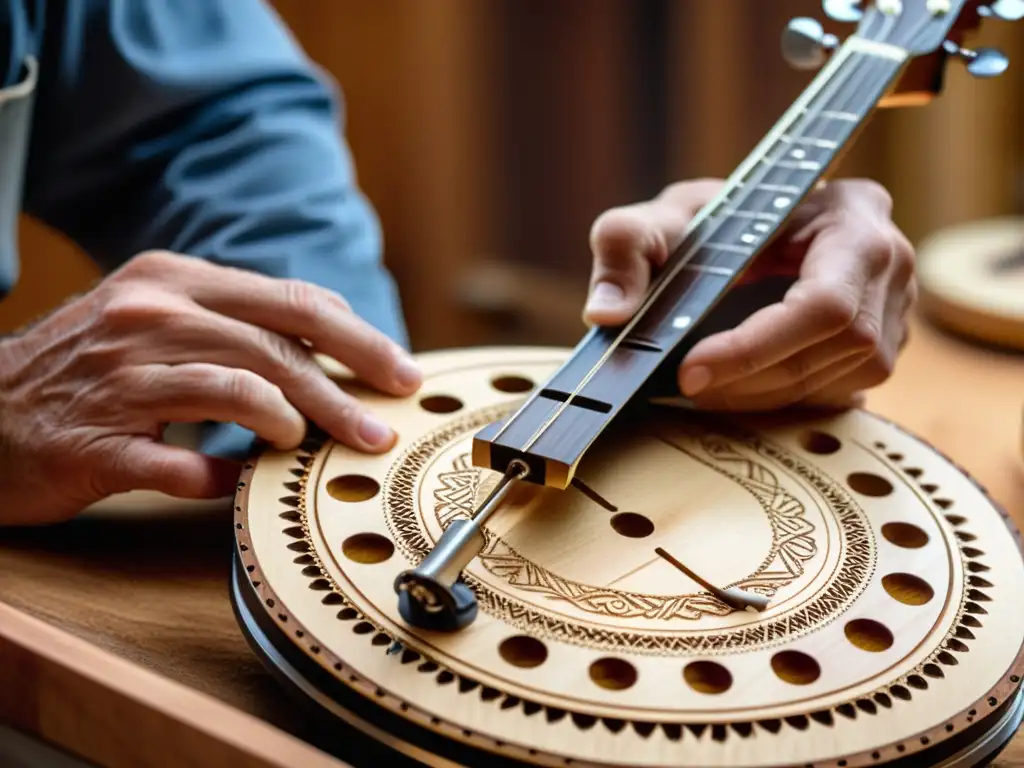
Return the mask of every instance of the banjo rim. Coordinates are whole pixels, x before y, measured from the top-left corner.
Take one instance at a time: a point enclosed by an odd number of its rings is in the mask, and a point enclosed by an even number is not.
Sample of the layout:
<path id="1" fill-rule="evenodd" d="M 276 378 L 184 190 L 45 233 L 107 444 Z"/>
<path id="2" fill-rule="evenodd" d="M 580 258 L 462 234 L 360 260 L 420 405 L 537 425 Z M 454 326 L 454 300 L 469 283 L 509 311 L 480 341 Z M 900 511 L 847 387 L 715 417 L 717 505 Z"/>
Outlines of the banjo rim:
<path id="1" fill-rule="evenodd" d="M 545 749 L 532 749 L 528 744 L 503 744 L 531 758 L 524 762 L 505 752 L 492 751 L 490 744 L 468 744 L 455 735 L 433 730 L 373 701 L 374 681 L 364 680 L 364 686 L 351 685 L 331 673 L 324 658 L 316 659 L 277 625 L 264 604 L 272 606 L 280 599 L 255 570 L 258 566 L 246 566 L 248 499 L 250 481 L 259 463 L 259 450 L 244 466 L 235 500 L 235 561 L 231 595 L 238 620 L 250 645 L 264 664 L 292 688 L 303 692 L 322 709 L 368 733 L 370 738 L 406 755 L 424 755 L 423 741 L 438 745 L 425 750 L 431 765 L 464 765 L 450 762 L 448 754 L 476 757 L 497 765 L 562 764 L 566 759 Z M 952 766 L 985 764 L 1003 748 L 1013 733 L 1001 740 L 1004 728 L 1015 730 L 1024 717 L 1024 702 L 1021 679 L 1024 674 L 1024 637 L 1011 664 L 988 691 L 937 726 L 863 751 L 821 761 L 815 765 L 898 765 L 926 758 L 934 765 Z M 919 435 L 887 418 L 866 409 L 856 410 L 912 440 L 950 465 L 977 490 L 1002 519 L 1015 544 L 1015 550 L 1024 558 L 1021 532 L 1004 507 L 965 468 Z M 907 745 L 901 756 L 882 763 L 877 755 L 880 751 L 898 745 Z M 966 716 L 971 724 L 950 737 L 946 723 Z M 302 633 L 305 628 L 292 616 L 288 628 Z M 976 717 L 967 714 L 987 703 L 988 711 Z M 557 351 L 552 348 L 534 348 L 530 351 Z M 401 701 L 401 696 L 389 692 L 388 697 Z M 391 724 L 383 729 L 378 723 L 382 720 Z M 584 761 L 574 757 L 573 764 L 582 765 Z"/>

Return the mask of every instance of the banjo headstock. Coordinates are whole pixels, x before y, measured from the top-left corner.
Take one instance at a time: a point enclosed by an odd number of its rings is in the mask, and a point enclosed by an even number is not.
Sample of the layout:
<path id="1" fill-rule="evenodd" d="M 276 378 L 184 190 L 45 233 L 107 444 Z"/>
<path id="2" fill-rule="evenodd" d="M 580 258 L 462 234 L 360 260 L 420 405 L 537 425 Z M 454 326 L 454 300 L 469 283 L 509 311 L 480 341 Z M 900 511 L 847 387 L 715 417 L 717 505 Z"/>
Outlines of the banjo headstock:
<path id="1" fill-rule="evenodd" d="M 936 52 L 949 38 L 979 25 L 981 4 L 975 0 L 874 0 L 867 4 L 859 21 L 857 34 L 865 39 L 898 47 L 906 50 L 911 57 L 924 56 Z M 994 5 L 1006 5 L 1008 0 Z M 1009 6 L 1016 5 L 1010 0 Z"/>
<path id="2" fill-rule="evenodd" d="M 989 3 L 978 0 L 823 0 L 824 13 L 834 22 L 857 24 L 856 35 L 859 39 L 905 51 L 908 62 L 906 70 L 880 106 L 901 106 L 926 103 L 942 92 L 946 64 L 950 57 L 956 57 L 965 64 L 969 73 L 975 77 L 988 78 L 1003 74 L 1009 63 L 1005 54 L 994 48 L 969 49 L 960 47 L 966 35 L 978 29 L 985 18 L 1012 22 L 1024 18 L 1024 0 L 995 0 Z M 827 32 L 816 19 L 798 17 L 788 25 L 783 35 L 782 47 L 784 56 L 791 65 L 799 69 L 817 69 L 841 43 L 839 37 Z"/>

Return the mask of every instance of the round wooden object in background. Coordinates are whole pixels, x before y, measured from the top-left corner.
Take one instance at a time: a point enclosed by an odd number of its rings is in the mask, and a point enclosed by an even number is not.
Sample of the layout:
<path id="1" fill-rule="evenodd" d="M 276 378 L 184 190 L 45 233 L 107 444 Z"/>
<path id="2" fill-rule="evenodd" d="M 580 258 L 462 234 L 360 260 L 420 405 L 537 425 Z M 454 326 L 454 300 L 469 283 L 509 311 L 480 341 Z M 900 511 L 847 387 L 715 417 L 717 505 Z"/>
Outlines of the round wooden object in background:
<path id="1" fill-rule="evenodd" d="M 497 478 L 470 465 L 473 432 L 507 413 L 567 356 L 563 350 L 519 348 L 421 354 L 426 380 L 418 397 L 400 401 L 360 391 L 363 401 L 399 429 L 400 441 L 388 455 L 366 456 L 314 435 L 295 452 L 267 452 L 245 468 L 236 501 L 237 564 L 233 595 L 239 620 L 252 646 L 293 692 L 371 741 L 429 765 L 664 766 L 886 765 L 916 755 L 928 764 L 977 765 L 1003 746 L 1021 722 L 1020 676 L 1024 673 L 1024 563 L 1017 531 L 985 493 L 951 461 L 896 426 L 862 411 L 810 420 L 728 419 L 659 407 L 623 421 L 595 444 L 578 471 L 579 483 L 564 491 L 521 485 L 488 524 L 489 542 L 465 574 L 481 605 L 477 621 L 458 633 L 440 634 L 410 629 L 398 616 L 394 577 L 426 554 L 452 519 L 470 514 Z M 659 547 L 713 583 L 756 591 L 772 599 L 765 613 L 733 612 L 658 555 Z"/>
<path id="2" fill-rule="evenodd" d="M 936 323 L 958 333 L 991 344 L 1024 350 L 1024 218 L 1008 217 L 973 222 L 940 231 L 924 242 L 918 250 L 918 272 L 920 287 L 920 304 L 925 314 Z"/>

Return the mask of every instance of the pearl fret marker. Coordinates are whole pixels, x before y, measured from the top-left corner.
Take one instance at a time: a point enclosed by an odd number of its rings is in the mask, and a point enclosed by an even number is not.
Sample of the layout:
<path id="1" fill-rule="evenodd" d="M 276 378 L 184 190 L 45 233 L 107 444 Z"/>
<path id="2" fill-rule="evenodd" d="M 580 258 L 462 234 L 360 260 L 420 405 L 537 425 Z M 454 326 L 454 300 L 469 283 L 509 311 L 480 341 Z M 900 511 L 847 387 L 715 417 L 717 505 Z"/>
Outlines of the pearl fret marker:
<path id="1" fill-rule="evenodd" d="M 766 223 L 761 222 L 754 225 L 754 229 L 759 232 L 766 233 L 770 231 L 771 227 Z"/>
<path id="2" fill-rule="evenodd" d="M 799 159 L 797 160 L 806 158 L 807 154 L 805 150 L 799 149 L 794 149 L 790 154 L 792 158 Z"/>
<path id="3" fill-rule="evenodd" d="M 773 202 L 773 204 L 776 208 L 781 209 L 786 207 L 790 205 L 792 199 L 785 197 L 777 197 Z"/>
<path id="4" fill-rule="evenodd" d="M 747 233 L 747 234 L 742 235 L 741 239 L 744 243 L 753 244 L 757 243 L 758 239 L 756 235 L 751 234 Z"/>
<path id="5" fill-rule="evenodd" d="M 674 318 L 672 324 L 674 329 L 684 329 L 688 327 L 693 320 L 688 316 L 679 316 Z"/>

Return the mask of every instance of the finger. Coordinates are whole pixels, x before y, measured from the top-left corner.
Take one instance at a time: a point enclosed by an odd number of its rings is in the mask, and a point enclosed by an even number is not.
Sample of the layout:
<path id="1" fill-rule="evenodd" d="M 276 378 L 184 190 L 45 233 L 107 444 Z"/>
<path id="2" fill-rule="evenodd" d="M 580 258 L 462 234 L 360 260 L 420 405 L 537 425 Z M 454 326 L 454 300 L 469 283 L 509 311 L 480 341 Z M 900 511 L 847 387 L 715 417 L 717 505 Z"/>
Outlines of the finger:
<path id="1" fill-rule="evenodd" d="M 176 267 L 175 277 L 190 298 L 204 308 L 285 336 L 306 340 L 318 351 L 343 363 L 358 377 L 376 389 L 399 396 L 413 394 L 422 383 L 422 374 L 409 354 L 387 336 L 353 313 L 344 298 L 334 291 L 300 280 L 272 278 L 251 271 L 217 266 L 196 258 L 187 262 L 188 268 Z"/>
<path id="2" fill-rule="evenodd" d="M 133 439 L 122 442 L 109 450 L 97 481 L 103 496 L 139 490 L 158 492 L 175 498 L 190 499 L 214 499 L 232 495 L 236 488 L 241 466 L 236 462 L 203 454 L 184 448 L 143 439 Z"/>
<path id="3" fill-rule="evenodd" d="M 595 221 L 590 238 L 593 262 L 588 300 L 584 312 L 584 319 L 588 324 L 615 325 L 624 323 L 637 310 L 650 283 L 652 267 L 662 267 L 671 252 L 677 248 L 695 214 L 711 199 L 722 185 L 716 181 L 700 181 L 669 186 L 658 198 L 648 202 L 613 209 L 603 214 Z"/>
<path id="4" fill-rule="evenodd" d="M 803 391 L 809 385 L 809 380 L 834 367 L 837 363 L 849 360 L 858 364 L 868 358 L 875 350 L 869 339 L 848 328 L 839 334 L 799 352 L 751 376 L 720 386 L 707 388 L 698 396 L 706 399 L 715 397 L 720 393 L 727 398 L 756 395 L 786 389 Z"/>
<path id="5" fill-rule="evenodd" d="M 830 381 L 823 381 L 809 391 L 804 399 L 809 403 L 823 403 L 844 402 L 853 396 L 884 383 L 893 373 L 898 355 L 905 345 L 908 337 L 906 315 L 912 300 L 906 293 L 893 290 L 887 302 L 885 327 L 882 340 L 871 356 L 861 361 L 857 367 Z"/>
<path id="6" fill-rule="evenodd" d="M 870 356 L 860 355 L 853 355 L 840 360 L 793 384 L 781 386 L 775 389 L 749 392 L 738 392 L 728 386 L 717 391 L 711 391 L 694 398 L 694 403 L 702 409 L 712 411 L 751 412 L 773 411 L 806 402 L 812 402 L 812 395 L 825 385 L 843 380 L 845 398 L 858 387 L 846 387 L 845 377 L 861 368 Z M 813 402 L 822 403 L 830 398 L 816 398 Z"/>
<path id="7" fill-rule="evenodd" d="M 126 388 L 125 406 L 134 406 L 158 421 L 195 423 L 205 421 L 236 423 L 250 430 L 277 449 L 290 450 L 300 445 L 306 434 L 306 419 L 286 398 L 281 389 L 252 371 L 203 363 L 180 365 L 151 365 L 131 371 L 136 386 Z"/>
<path id="8" fill-rule="evenodd" d="M 143 337 L 140 345 L 131 351 L 130 360 L 170 365 L 205 364 L 253 372 L 281 390 L 295 408 L 337 440 L 359 451 L 373 453 L 388 451 L 395 440 L 394 432 L 328 377 L 316 363 L 307 347 L 275 333 L 199 307 L 174 315 L 174 321 L 154 324 L 155 330 Z"/>
<path id="9" fill-rule="evenodd" d="M 878 356 L 873 356 L 852 371 L 848 372 L 841 378 L 834 380 L 830 385 L 820 388 L 802 400 L 809 405 L 822 405 L 847 402 L 855 396 L 860 395 L 884 382 L 891 375 L 891 371 Z"/>
<path id="10" fill-rule="evenodd" d="M 888 268 L 892 258 L 892 242 L 871 225 L 864 227 L 837 225 L 820 233 L 810 247 L 801 272 L 801 278 L 787 293 L 782 301 L 757 311 L 735 328 L 706 338 L 694 346 L 683 363 L 680 378 L 684 394 L 692 397 L 710 386 L 720 386 L 757 373 L 811 346 L 834 336 L 849 328 L 860 313 L 862 301 L 870 283 Z"/>

